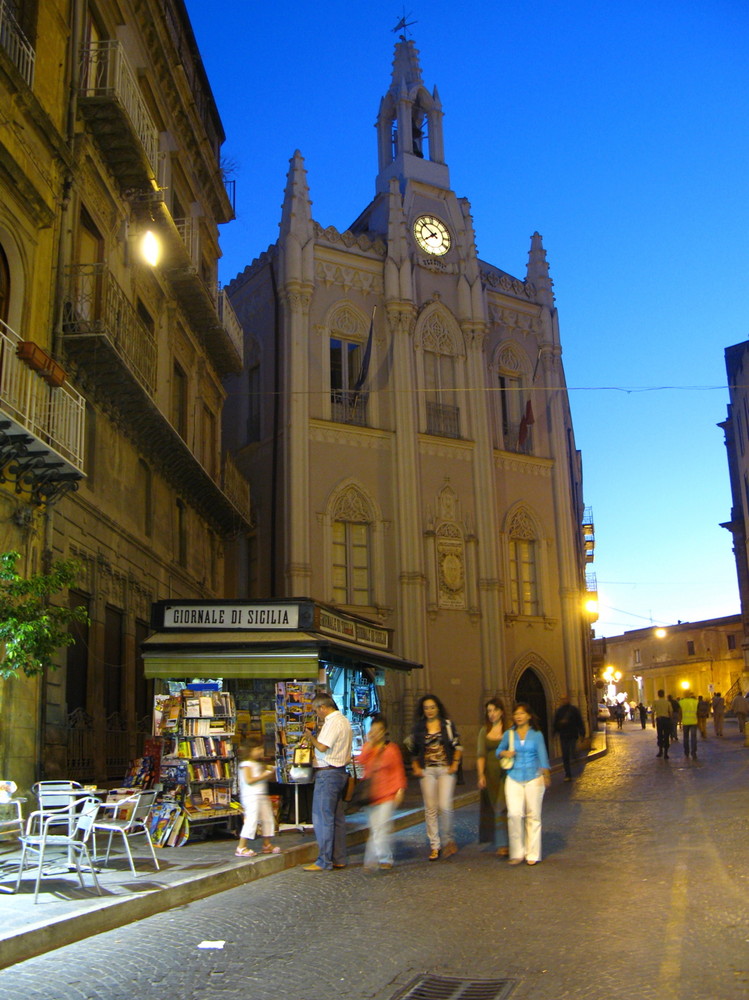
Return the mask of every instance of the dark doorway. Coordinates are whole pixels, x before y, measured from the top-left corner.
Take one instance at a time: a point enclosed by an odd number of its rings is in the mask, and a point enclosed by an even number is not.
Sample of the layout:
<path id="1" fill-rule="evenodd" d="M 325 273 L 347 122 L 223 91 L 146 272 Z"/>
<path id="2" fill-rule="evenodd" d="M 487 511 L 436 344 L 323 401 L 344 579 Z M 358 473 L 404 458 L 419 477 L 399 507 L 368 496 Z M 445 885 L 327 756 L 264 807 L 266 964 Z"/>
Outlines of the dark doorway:
<path id="1" fill-rule="evenodd" d="M 548 733 L 548 716 L 546 695 L 540 678 L 533 669 L 529 668 L 524 671 L 519 680 L 514 700 L 528 703 L 538 720 L 539 728 L 543 734 L 548 747 L 549 740 Z"/>

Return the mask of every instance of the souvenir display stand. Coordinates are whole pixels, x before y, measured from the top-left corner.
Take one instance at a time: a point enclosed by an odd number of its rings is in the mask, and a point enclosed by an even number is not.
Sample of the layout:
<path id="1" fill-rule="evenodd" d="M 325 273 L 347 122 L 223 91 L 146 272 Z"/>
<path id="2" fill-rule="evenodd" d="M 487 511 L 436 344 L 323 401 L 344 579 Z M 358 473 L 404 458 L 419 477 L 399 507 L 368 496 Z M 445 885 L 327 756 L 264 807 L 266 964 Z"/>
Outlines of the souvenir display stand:
<path id="1" fill-rule="evenodd" d="M 278 783 L 293 786 L 294 823 L 279 823 L 279 831 L 294 829 L 304 833 L 312 824 L 300 822 L 299 801 L 299 786 L 311 784 L 314 779 L 311 749 L 299 745 L 307 724 L 311 722 L 316 724 L 316 715 L 312 706 L 312 700 L 317 690 L 315 682 L 283 681 L 275 685 L 276 711 L 276 770 Z"/>

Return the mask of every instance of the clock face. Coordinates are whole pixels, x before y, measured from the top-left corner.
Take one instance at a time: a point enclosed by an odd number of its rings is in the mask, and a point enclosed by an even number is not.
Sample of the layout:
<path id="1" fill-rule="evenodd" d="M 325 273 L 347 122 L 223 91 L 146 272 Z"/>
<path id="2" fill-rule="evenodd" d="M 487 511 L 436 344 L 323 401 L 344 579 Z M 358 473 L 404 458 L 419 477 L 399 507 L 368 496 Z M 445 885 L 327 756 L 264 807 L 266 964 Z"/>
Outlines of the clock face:
<path id="1" fill-rule="evenodd" d="M 421 216 L 414 222 L 414 236 L 419 246 L 427 253 L 438 256 L 444 255 L 450 249 L 451 243 L 450 233 L 445 224 L 433 216 Z"/>

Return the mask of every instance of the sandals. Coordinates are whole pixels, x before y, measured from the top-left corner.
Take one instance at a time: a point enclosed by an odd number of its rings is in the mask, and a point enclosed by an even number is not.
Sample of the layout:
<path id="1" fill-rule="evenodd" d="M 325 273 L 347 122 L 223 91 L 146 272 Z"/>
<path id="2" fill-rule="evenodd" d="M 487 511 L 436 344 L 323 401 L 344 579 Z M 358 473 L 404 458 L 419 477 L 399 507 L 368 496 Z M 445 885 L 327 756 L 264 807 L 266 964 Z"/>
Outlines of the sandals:
<path id="1" fill-rule="evenodd" d="M 269 855 L 276 855 L 281 853 L 280 847 L 276 846 L 270 846 L 262 848 L 262 854 Z"/>
<path id="2" fill-rule="evenodd" d="M 429 861 L 436 861 L 439 859 L 440 853 L 438 849 L 431 849 L 429 856 Z"/>
<path id="3" fill-rule="evenodd" d="M 496 852 L 496 856 L 501 858 L 508 857 L 509 853 L 508 847 L 499 847 Z"/>
<path id="4" fill-rule="evenodd" d="M 238 848 L 235 852 L 235 856 L 240 857 L 253 857 L 258 853 L 251 849 L 247 848 Z"/>

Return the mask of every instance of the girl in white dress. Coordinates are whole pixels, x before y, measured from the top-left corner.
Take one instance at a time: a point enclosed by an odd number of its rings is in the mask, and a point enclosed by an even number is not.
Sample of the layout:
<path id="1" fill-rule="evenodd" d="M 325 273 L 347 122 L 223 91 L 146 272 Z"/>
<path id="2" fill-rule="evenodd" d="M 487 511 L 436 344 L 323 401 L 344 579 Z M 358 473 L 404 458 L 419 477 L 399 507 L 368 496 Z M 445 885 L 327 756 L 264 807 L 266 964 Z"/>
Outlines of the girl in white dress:
<path id="1" fill-rule="evenodd" d="M 280 854 L 280 848 L 273 846 L 271 839 L 275 832 L 275 823 L 267 785 L 268 779 L 275 776 L 275 770 L 266 766 L 263 760 L 264 748 L 260 741 L 249 741 L 242 744 L 239 749 L 239 787 L 244 819 L 238 846 L 234 854 L 239 857 L 252 857 L 259 853 L 248 847 L 248 841 L 255 838 L 260 823 L 263 840 L 262 854 Z"/>

